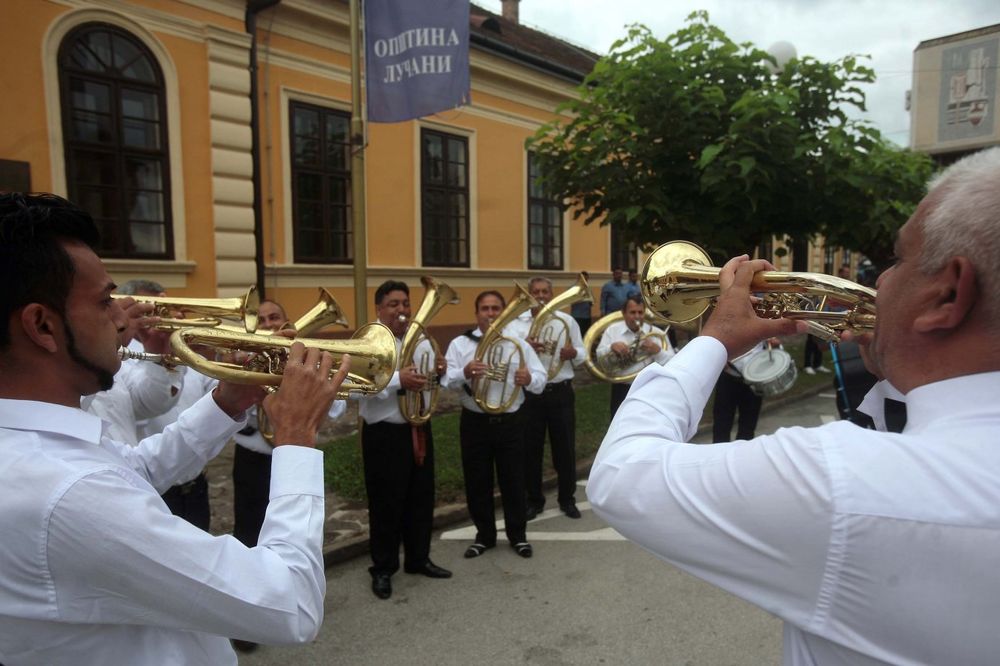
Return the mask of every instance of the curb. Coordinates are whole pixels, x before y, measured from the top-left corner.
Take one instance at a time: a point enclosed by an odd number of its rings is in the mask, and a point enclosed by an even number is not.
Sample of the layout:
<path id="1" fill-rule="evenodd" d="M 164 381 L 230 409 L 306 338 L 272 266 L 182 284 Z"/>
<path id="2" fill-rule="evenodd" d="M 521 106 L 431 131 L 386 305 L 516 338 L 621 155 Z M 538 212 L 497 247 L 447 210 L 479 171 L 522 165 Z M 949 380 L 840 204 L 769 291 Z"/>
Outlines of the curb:
<path id="1" fill-rule="evenodd" d="M 361 535 L 342 540 L 323 552 L 324 567 L 328 568 L 355 558 L 367 555 L 369 551 L 369 536 Z M 435 507 L 432 529 L 437 530 L 469 520 L 466 505 L 457 503 Z M 797 395 L 765 401 L 761 414 L 814 396 L 830 389 L 828 385 L 819 385 Z M 577 477 L 582 478 L 588 476 L 593 462 L 592 458 L 577 463 Z M 550 490 L 557 487 L 558 477 L 553 473 L 543 479 L 543 489 Z M 698 428 L 697 435 L 712 431 L 712 422 L 708 421 Z M 494 496 L 495 506 L 500 506 L 500 496 L 498 490 Z"/>

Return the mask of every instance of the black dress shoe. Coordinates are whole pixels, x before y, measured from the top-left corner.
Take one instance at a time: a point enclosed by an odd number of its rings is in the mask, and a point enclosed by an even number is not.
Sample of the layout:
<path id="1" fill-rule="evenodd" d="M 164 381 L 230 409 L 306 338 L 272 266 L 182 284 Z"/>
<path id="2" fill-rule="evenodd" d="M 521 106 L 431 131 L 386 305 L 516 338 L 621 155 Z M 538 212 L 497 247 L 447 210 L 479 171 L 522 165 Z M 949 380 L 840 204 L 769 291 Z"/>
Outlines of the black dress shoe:
<path id="1" fill-rule="evenodd" d="M 383 599 L 389 599 L 392 593 L 391 576 L 387 574 L 373 574 L 372 579 L 372 590 L 376 597 Z"/>
<path id="2" fill-rule="evenodd" d="M 543 506 L 529 504 L 526 511 L 526 520 L 528 521 L 532 520 L 538 516 L 543 510 Z"/>
<path id="3" fill-rule="evenodd" d="M 581 514 L 574 502 L 570 502 L 559 505 L 562 511 L 567 517 L 573 519 L 577 519 L 581 518 Z"/>
<path id="4" fill-rule="evenodd" d="M 420 574 L 430 578 L 444 579 L 452 577 L 452 572 L 434 564 L 429 559 L 423 564 L 415 568 L 408 567 L 404 567 L 404 571 L 409 574 Z"/>
<path id="5" fill-rule="evenodd" d="M 249 653 L 255 651 L 259 646 L 257 643 L 238 639 L 231 639 L 231 643 L 235 650 L 245 653 Z"/>

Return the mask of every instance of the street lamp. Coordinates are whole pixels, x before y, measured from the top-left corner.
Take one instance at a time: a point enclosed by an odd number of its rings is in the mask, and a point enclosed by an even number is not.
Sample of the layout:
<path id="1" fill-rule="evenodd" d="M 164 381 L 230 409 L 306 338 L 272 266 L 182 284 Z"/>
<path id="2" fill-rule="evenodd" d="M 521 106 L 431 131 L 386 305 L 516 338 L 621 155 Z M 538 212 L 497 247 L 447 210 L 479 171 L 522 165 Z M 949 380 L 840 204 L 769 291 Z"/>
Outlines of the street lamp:
<path id="1" fill-rule="evenodd" d="M 772 74 L 778 74 L 782 72 L 786 64 L 791 60 L 797 57 L 797 51 L 792 43 L 785 41 L 778 41 L 773 44 L 767 49 L 767 53 L 771 55 L 777 63 L 773 66 L 769 61 L 766 65 Z"/>

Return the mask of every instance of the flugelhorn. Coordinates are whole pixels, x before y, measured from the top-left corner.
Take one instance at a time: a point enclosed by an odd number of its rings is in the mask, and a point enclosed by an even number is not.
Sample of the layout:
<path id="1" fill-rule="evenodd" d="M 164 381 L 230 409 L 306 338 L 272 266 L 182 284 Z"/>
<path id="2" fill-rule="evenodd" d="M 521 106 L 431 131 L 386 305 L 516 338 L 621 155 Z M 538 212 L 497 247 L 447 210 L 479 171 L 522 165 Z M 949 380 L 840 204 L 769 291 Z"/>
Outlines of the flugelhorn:
<path id="1" fill-rule="evenodd" d="M 602 336 L 609 327 L 624 320 L 624 315 L 620 310 L 609 314 L 595 322 L 588 330 L 583 341 L 584 347 L 587 351 L 584 361 L 584 367 L 597 379 L 612 383 L 627 383 L 633 381 L 640 371 L 653 362 L 654 357 L 645 353 L 641 348 L 642 340 L 653 338 L 657 341 L 661 349 L 665 349 L 669 343 L 665 333 L 656 328 L 648 333 L 637 335 L 626 356 L 620 357 L 612 352 L 600 357 L 597 352 Z M 644 321 L 654 326 L 663 322 L 647 308 L 644 317 Z"/>
<path id="2" fill-rule="evenodd" d="M 552 380 L 562 368 L 565 362 L 560 356 L 560 349 L 570 345 L 570 330 L 568 325 L 554 314 L 559 310 L 579 302 L 593 303 L 593 298 L 587 281 L 581 272 L 574 284 L 559 295 L 544 303 L 535 316 L 527 336 L 543 344 L 543 349 L 538 354 L 547 371 L 547 379 Z"/>
<path id="3" fill-rule="evenodd" d="M 873 328 L 875 321 L 875 291 L 846 279 L 818 273 L 771 271 L 761 271 L 754 275 L 750 291 L 766 294 L 755 306 L 758 316 L 771 319 L 784 318 L 806 321 L 810 333 L 827 341 L 839 341 L 839 332 L 846 330 L 866 331 Z M 713 267 L 707 253 L 696 245 L 685 241 L 672 241 L 659 247 L 651 253 L 644 264 L 640 278 L 640 288 L 647 307 L 670 323 L 682 323 L 698 318 L 709 308 L 720 293 L 719 280 L 720 267 Z M 840 304 L 846 310 L 835 312 L 813 309 L 809 297 L 817 297 Z"/>
<path id="4" fill-rule="evenodd" d="M 360 328 L 350 340 L 300 339 L 295 340 L 279 336 L 265 336 L 214 328 L 190 328 L 177 330 L 171 335 L 170 342 L 172 353 L 164 355 L 133 352 L 125 348 L 118 350 L 121 358 L 156 362 L 166 365 L 184 365 L 212 378 L 235 383 L 276 387 L 281 384 L 284 368 L 291 347 L 297 340 L 309 348 L 316 348 L 333 354 L 337 363 L 344 354 L 351 354 L 351 370 L 337 394 L 338 399 L 346 399 L 350 393 L 374 394 L 383 390 L 395 371 L 396 357 L 395 337 L 383 324 L 373 323 Z M 211 360 L 195 352 L 191 346 L 201 346 L 220 354 L 239 352 L 252 354 L 245 364 Z"/>
<path id="5" fill-rule="evenodd" d="M 403 368 L 412 365 L 417 365 L 418 371 L 426 377 L 428 383 L 423 391 L 404 391 L 398 398 L 401 412 L 404 418 L 413 425 L 421 425 L 429 420 L 437 404 L 440 393 L 440 384 L 435 368 L 440 349 L 435 339 L 427 333 L 427 326 L 432 318 L 448 304 L 458 304 L 460 300 L 456 292 L 446 284 L 428 276 L 422 276 L 421 281 L 425 289 L 425 296 L 416 314 L 411 320 L 402 341 L 399 356 L 399 367 Z M 420 347 L 425 339 L 430 349 L 423 349 L 418 363 L 416 357 Z"/>
<path id="6" fill-rule="evenodd" d="M 528 310 L 539 306 L 538 301 L 520 284 L 515 282 L 516 291 L 511 300 L 483 334 L 477 346 L 474 359 L 486 363 L 488 367 L 481 376 L 475 377 L 472 388 L 474 400 L 483 411 L 490 414 L 499 414 L 505 412 L 513 405 L 522 387 L 508 383 L 510 371 L 524 366 L 525 360 L 524 355 L 517 341 L 503 335 L 503 329 L 522 313 Z M 506 347 L 512 347 L 512 351 L 508 354 Z"/>
<path id="7" fill-rule="evenodd" d="M 184 297 L 129 295 L 111 295 L 116 299 L 131 298 L 139 303 L 153 304 L 154 310 L 150 315 L 162 318 L 156 327 L 162 330 L 174 330 L 193 327 L 214 327 L 222 324 L 222 319 L 238 319 L 243 321 L 243 327 L 247 333 L 254 333 L 257 327 L 259 304 L 259 296 L 255 286 L 251 286 L 242 297 L 230 298 L 188 298 Z M 196 316 L 192 318 L 176 318 L 177 313 Z"/>

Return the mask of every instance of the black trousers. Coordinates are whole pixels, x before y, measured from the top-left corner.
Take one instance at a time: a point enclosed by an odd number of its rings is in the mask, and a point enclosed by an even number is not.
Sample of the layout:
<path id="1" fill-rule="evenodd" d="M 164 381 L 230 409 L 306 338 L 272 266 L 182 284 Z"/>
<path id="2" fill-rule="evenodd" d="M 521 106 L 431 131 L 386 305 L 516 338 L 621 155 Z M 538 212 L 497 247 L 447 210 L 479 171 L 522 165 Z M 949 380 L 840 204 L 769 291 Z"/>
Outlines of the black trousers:
<path id="1" fill-rule="evenodd" d="M 610 400 L 610 418 L 612 421 L 619 407 L 626 397 L 631 387 L 631 383 L 611 383 Z"/>
<path id="2" fill-rule="evenodd" d="M 713 443 L 732 441 L 732 428 L 737 409 L 739 413 L 736 439 L 743 440 L 753 439 L 762 403 L 762 397 L 755 394 L 742 379 L 723 372 L 717 382 L 715 390 L 715 401 L 713 405 Z"/>
<path id="3" fill-rule="evenodd" d="M 560 505 L 574 502 L 576 482 L 575 433 L 575 394 L 570 379 L 559 383 L 547 384 L 542 394 L 525 393 L 525 401 L 520 410 L 524 420 L 524 445 L 526 498 L 529 506 L 543 507 L 545 502 L 542 486 L 542 473 L 546 433 L 548 433 L 551 449 L 552 463 L 558 475 L 558 501 Z"/>
<path id="4" fill-rule="evenodd" d="M 272 457 L 238 445 L 235 448 L 233 469 L 232 473 L 234 486 L 234 536 L 248 547 L 256 546 L 264 519 L 269 500 Z"/>
<path id="5" fill-rule="evenodd" d="M 468 510 L 477 529 L 476 542 L 488 546 L 496 545 L 497 535 L 493 497 L 494 467 L 501 494 L 507 540 L 512 544 L 526 541 L 526 503 L 524 481 L 523 427 L 520 413 L 496 415 L 482 414 L 463 409 L 460 420 L 461 453 Z"/>
<path id="6" fill-rule="evenodd" d="M 406 565 L 418 568 L 429 560 L 435 496 L 433 442 L 430 425 L 422 425 L 426 439 L 426 454 L 422 465 L 418 466 L 413 458 L 412 425 L 381 422 L 372 424 L 362 423 L 362 449 L 366 489 L 368 500 L 372 574 L 394 574 L 400 567 L 399 549 L 402 542 Z"/>
<path id="7" fill-rule="evenodd" d="M 820 344 L 819 339 L 811 335 L 807 335 L 804 347 L 804 367 L 816 368 L 822 365 L 823 357 L 823 350 Z"/>
<path id="8" fill-rule="evenodd" d="M 592 318 L 584 318 L 574 317 L 575 321 L 577 322 L 580 329 L 581 338 L 585 335 L 587 331 L 592 324 Z"/>
<path id="9" fill-rule="evenodd" d="M 194 479 L 186 483 L 173 486 L 166 491 L 161 497 L 173 514 L 184 519 L 193 525 L 207 532 L 210 526 L 210 509 L 207 479 L 202 472 Z"/>

